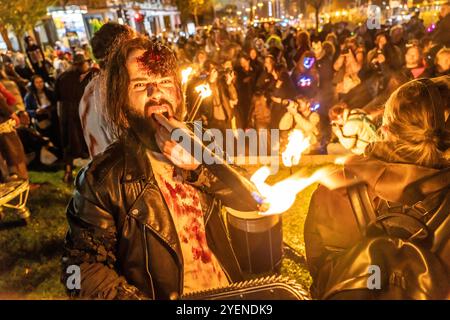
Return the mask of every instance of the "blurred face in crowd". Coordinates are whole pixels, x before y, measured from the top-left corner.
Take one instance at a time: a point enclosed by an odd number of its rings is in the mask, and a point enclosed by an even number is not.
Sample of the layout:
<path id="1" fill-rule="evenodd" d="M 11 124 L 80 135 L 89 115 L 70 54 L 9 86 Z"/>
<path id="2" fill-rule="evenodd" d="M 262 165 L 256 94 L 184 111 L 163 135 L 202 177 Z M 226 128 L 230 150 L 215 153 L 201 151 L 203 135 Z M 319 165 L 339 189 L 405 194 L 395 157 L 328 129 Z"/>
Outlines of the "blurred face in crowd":
<path id="1" fill-rule="evenodd" d="M 203 52 L 199 52 L 198 57 L 197 55 L 198 61 L 202 66 L 204 64 L 207 59 L 207 57 L 205 53 Z"/>
<path id="2" fill-rule="evenodd" d="M 224 62 L 222 66 L 223 66 L 224 69 L 233 69 L 233 65 L 231 60 L 228 60 Z"/>
<path id="3" fill-rule="evenodd" d="M 28 43 L 30 46 L 35 44 L 35 42 L 33 38 L 31 37 L 29 38 L 28 39 Z"/>
<path id="4" fill-rule="evenodd" d="M 446 72 L 450 70 L 450 50 L 445 52 L 439 53 L 436 56 L 436 64 L 438 72 L 442 73 Z"/>
<path id="5" fill-rule="evenodd" d="M 37 91 L 41 91 L 43 90 L 45 85 L 44 80 L 40 77 L 36 77 L 33 82 L 34 85 L 37 90 Z"/>
<path id="6" fill-rule="evenodd" d="M 240 63 L 241 67 L 245 70 L 249 70 L 250 66 L 250 61 L 243 57 L 240 58 Z"/>
<path id="7" fill-rule="evenodd" d="M 312 42 L 312 50 L 314 54 L 316 57 L 320 57 L 323 51 L 323 49 L 322 42 L 320 41 L 314 42 L 316 41 Z"/>
<path id="8" fill-rule="evenodd" d="M 257 58 L 257 51 L 255 49 L 251 49 L 249 53 L 251 59 L 254 60 Z"/>
<path id="9" fill-rule="evenodd" d="M 90 65 L 88 61 L 84 61 L 84 62 L 77 64 L 75 64 L 76 67 L 81 74 L 87 73 L 89 71 Z"/>
<path id="10" fill-rule="evenodd" d="M 16 61 L 18 66 L 24 67 L 25 65 L 25 59 L 23 55 L 22 54 L 18 54 L 16 57 Z"/>
<path id="11" fill-rule="evenodd" d="M 378 48 L 382 49 L 387 43 L 387 39 L 385 35 L 379 35 L 377 38 L 377 44 Z"/>
<path id="12" fill-rule="evenodd" d="M 139 62 L 144 56 L 145 50 L 141 49 L 136 49 L 129 54 L 126 64 L 130 81 L 128 90 L 129 106 L 130 112 L 134 115 L 149 122 L 155 130 L 157 123 L 151 116 L 157 113 L 166 115 L 166 117 L 173 117 L 180 105 L 181 101 L 177 88 L 175 77 L 149 73 L 148 69 Z"/>
<path id="13" fill-rule="evenodd" d="M 409 68 L 417 67 L 420 63 L 420 55 L 419 48 L 414 46 L 408 49 L 405 55 L 406 66 Z"/>
<path id="14" fill-rule="evenodd" d="M 298 104 L 298 111 L 302 113 L 303 114 L 309 114 L 310 112 L 310 103 L 307 99 L 299 98 L 300 99 L 296 99 L 296 101 Z"/>
<path id="15" fill-rule="evenodd" d="M 266 57 L 264 62 L 264 66 L 266 70 L 268 73 L 272 73 L 274 70 L 274 62 L 272 58 L 270 57 Z"/>
<path id="16" fill-rule="evenodd" d="M 214 83 L 217 81 L 218 77 L 218 72 L 214 67 L 211 71 L 209 78 L 209 82 Z"/>

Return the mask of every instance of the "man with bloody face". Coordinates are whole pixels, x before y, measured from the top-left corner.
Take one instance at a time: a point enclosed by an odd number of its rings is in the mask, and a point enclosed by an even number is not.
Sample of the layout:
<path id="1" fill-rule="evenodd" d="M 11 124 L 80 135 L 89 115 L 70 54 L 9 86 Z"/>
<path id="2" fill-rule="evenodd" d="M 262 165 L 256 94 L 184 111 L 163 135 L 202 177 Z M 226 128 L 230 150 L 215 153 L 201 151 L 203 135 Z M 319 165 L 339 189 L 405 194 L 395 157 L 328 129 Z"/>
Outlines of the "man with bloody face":
<path id="1" fill-rule="evenodd" d="M 89 165 L 79 173 L 76 183 L 76 190 L 67 210 L 69 226 L 63 260 L 63 280 L 71 295 L 84 298 L 117 299 L 172 299 L 189 292 L 224 286 L 241 279 L 241 270 L 227 235 L 220 211 L 222 203 L 237 210 L 248 211 L 247 207 L 209 171 L 187 153 L 173 151 L 180 146 L 171 139 L 170 129 L 185 126 L 181 121 L 184 111 L 184 107 L 175 56 L 171 50 L 159 43 L 141 38 L 125 39 L 110 56 L 106 72 L 106 107 L 107 119 L 119 138 L 106 151 L 96 156 Z M 80 266 L 81 282 L 79 287 L 70 285 L 71 278 L 67 268 L 72 265 Z"/>

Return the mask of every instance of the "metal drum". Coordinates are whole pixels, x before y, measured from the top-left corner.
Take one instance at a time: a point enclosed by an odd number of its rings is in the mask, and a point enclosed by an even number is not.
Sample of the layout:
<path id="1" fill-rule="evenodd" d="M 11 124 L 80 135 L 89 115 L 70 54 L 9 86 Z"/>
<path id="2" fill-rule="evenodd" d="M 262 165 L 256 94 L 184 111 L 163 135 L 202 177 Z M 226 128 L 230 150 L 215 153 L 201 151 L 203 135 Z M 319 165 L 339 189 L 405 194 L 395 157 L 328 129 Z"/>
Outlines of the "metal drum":
<path id="1" fill-rule="evenodd" d="M 244 272 L 256 274 L 274 271 L 280 265 L 282 257 L 282 248 L 283 244 L 282 237 L 282 222 L 281 215 L 272 215 L 266 216 L 260 215 L 256 212 L 242 212 L 234 210 L 230 208 L 226 208 L 227 212 L 227 223 L 231 241 L 241 267 Z"/>

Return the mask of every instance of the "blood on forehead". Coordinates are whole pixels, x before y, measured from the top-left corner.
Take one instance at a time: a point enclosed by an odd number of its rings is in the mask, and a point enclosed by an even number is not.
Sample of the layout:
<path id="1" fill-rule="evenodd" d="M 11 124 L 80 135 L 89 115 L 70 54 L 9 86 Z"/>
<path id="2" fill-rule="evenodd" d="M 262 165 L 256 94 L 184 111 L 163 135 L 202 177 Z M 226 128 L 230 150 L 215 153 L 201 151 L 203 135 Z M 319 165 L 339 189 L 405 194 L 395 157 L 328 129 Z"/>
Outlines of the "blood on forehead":
<path id="1" fill-rule="evenodd" d="M 147 50 L 140 56 L 136 58 L 138 65 L 140 70 L 149 74 L 158 74 L 162 76 L 174 75 L 177 66 L 176 63 L 176 59 L 172 51 L 168 48 L 160 44 L 156 44 Z"/>

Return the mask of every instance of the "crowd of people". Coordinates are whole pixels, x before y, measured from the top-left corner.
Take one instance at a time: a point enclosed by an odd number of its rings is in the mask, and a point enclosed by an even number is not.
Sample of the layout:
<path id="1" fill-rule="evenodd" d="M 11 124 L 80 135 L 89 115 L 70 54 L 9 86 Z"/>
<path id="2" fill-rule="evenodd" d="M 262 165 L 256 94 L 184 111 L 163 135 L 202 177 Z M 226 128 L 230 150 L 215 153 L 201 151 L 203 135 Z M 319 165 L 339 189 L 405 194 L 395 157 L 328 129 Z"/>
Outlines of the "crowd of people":
<path id="1" fill-rule="evenodd" d="M 293 128 L 301 130 L 312 141 L 311 154 L 362 153 L 365 146 L 376 139 L 376 132 L 379 126 L 384 104 L 391 93 L 401 85 L 413 79 L 435 77 L 448 74 L 450 53 L 448 33 L 443 32 L 449 19 L 447 6 L 442 6 L 441 19 L 433 33 L 427 32 L 423 22 L 415 15 L 408 23 L 371 30 L 364 24 L 352 28 L 345 22 L 324 25 L 321 31 L 304 30 L 267 23 L 249 27 L 245 33 L 239 31 L 229 32 L 220 23 L 212 26 L 211 30 L 178 41 L 174 46 L 180 65 L 194 65 L 194 74 L 187 91 L 188 103 L 195 99 L 192 89 L 198 84 L 207 81 L 212 87 L 212 96 L 206 100 L 198 116 L 207 126 L 221 129 L 232 128 L 280 129 L 283 140 Z"/>
<path id="2" fill-rule="evenodd" d="M 178 66 L 194 68 L 185 92 L 188 114 L 197 96 L 194 88 L 201 83 L 209 83 L 213 94 L 204 101 L 195 120 L 202 120 L 205 128 L 230 129 L 279 129 L 281 134 L 281 152 L 291 129 L 301 130 L 311 143 L 309 154 L 322 154 L 363 153 L 365 146 L 376 139 L 384 104 L 393 91 L 411 79 L 434 77 L 449 74 L 450 65 L 449 32 L 444 32 L 449 20 L 449 5 L 443 5 L 440 20 L 433 32 L 428 32 L 420 19 L 415 15 L 407 23 L 370 30 L 364 23 L 352 28 L 347 22 L 325 24 L 320 31 L 299 29 L 268 22 L 249 26 L 244 32 L 241 28 L 230 31 L 217 20 L 210 28 L 200 28 L 196 34 L 190 36 L 162 37 L 158 39 L 176 52 Z M 2 142 L 1 154 L 7 165 L 1 161 L 4 179 L 27 178 L 25 166 L 63 162 L 65 166 L 65 182 L 72 183 L 73 159 L 89 157 L 104 150 L 103 144 L 112 142 L 111 136 L 105 141 L 92 141 L 93 136 L 82 129 L 83 107 L 82 96 L 91 79 L 99 73 L 105 45 L 103 37 L 79 48 L 64 48 L 59 41 L 52 51 L 44 51 L 30 35 L 24 38 L 26 53 L 6 51 L 1 54 L 0 74 L 2 122 L 9 122 L 9 129 L 0 135 Z"/>
<path id="3" fill-rule="evenodd" d="M 126 25 L 108 22 L 96 32 L 89 47 L 65 49 L 59 43 L 49 57 L 31 37 L 25 37 L 26 53 L 6 52 L 0 56 L 0 163 L 3 181 L 28 179 L 28 167 L 36 165 L 39 170 L 59 164 L 64 166 L 64 181 L 73 184 L 74 159 L 93 159 L 78 174 L 74 193 L 67 209 L 69 227 L 64 248 L 63 267 L 79 266 L 83 275 L 81 288 L 68 288 L 71 295 L 86 298 L 122 299 L 176 299 L 182 294 L 219 287 L 245 279 L 223 221 L 221 204 L 238 211 L 251 211 L 255 208 L 208 168 L 183 152 L 173 152 L 180 145 L 170 136 L 174 128 L 186 128 L 186 115 L 195 115 L 191 120 L 201 120 L 204 127 L 221 130 L 276 129 L 280 131 L 280 153 L 284 147 L 292 130 L 300 130 L 310 141 L 309 154 L 355 154 L 343 167 L 348 180 L 367 182 L 360 198 L 372 200 L 384 220 L 381 227 L 396 236 L 404 225 L 395 209 L 420 221 L 410 227 L 407 239 L 418 236 L 430 220 L 434 237 L 423 236 L 433 243 L 433 251 L 449 270 L 448 228 L 439 226 L 448 220 L 449 128 L 450 6 L 443 4 L 437 27 L 429 33 L 417 15 L 406 23 L 371 30 L 364 23 L 354 27 L 344 22 L 323 25 L 320 31 L 299 29 L 268 22 L 230 31 L 217 20 L 210 28 L 201 28 L 195 35 L 153 38 L 138 34 Z M 335 264 L 334 254 L 362 244 L 376 247 L 379 253 L 393 242 L 364 243 L 353 215 L 355 208 L 348 185 L 337 191 L 324 183 L 314 192 L 305 225 L 305 242 L 307 263 L 314 282 L 311 293 L 318 298 L 330 297 L 329 284 L 349 277 L 347 264 Z M 445 281 L 426 280 L 440 278 L 442 267 L 433 268 L 423 281 L 436 288 L 436 298 L 448 295 Z M 197 101 L 196 86 L 208 83 L 212 94 L 201 102 L 199 112 L 191 112 Z M 193 70 L 188 83 L 182 83 L 179 71 L 188 67 Z M 364 262 L 353 257 L 354 251 L 347 252 L 349 261 Z M 411 288 L 412 297 L 424 297 Z M 64 268 L 62 277 L 65 284 L 68 276 Z M 447 216 L 433 218 L 436 212 Z"/>
<path id="4" fill-rule="evenodd" d="M 25 46 L 25 53 L 8 51 L 2 52 L 0 60 L 0 111 L 2 115 L 0 167 L 2 171 L 2 181 L 7 181 L 28 178 L 27 168 L 31 167 L 40 170 L 60 164 L 66 164 L 66 169 L 65 181 L 72 182 L 73 157 L 88 158 L 88 152 L 83 138 L 77 110 L 83 92 L 92 75 L 98 72 L 98 66 L 93 61 L 91 51 L 80 48 L 63 48 L 59 42 L 51 53 L 44 53 L 42 49 L 31 36 L 26 36 L 24 40 Z"/>

